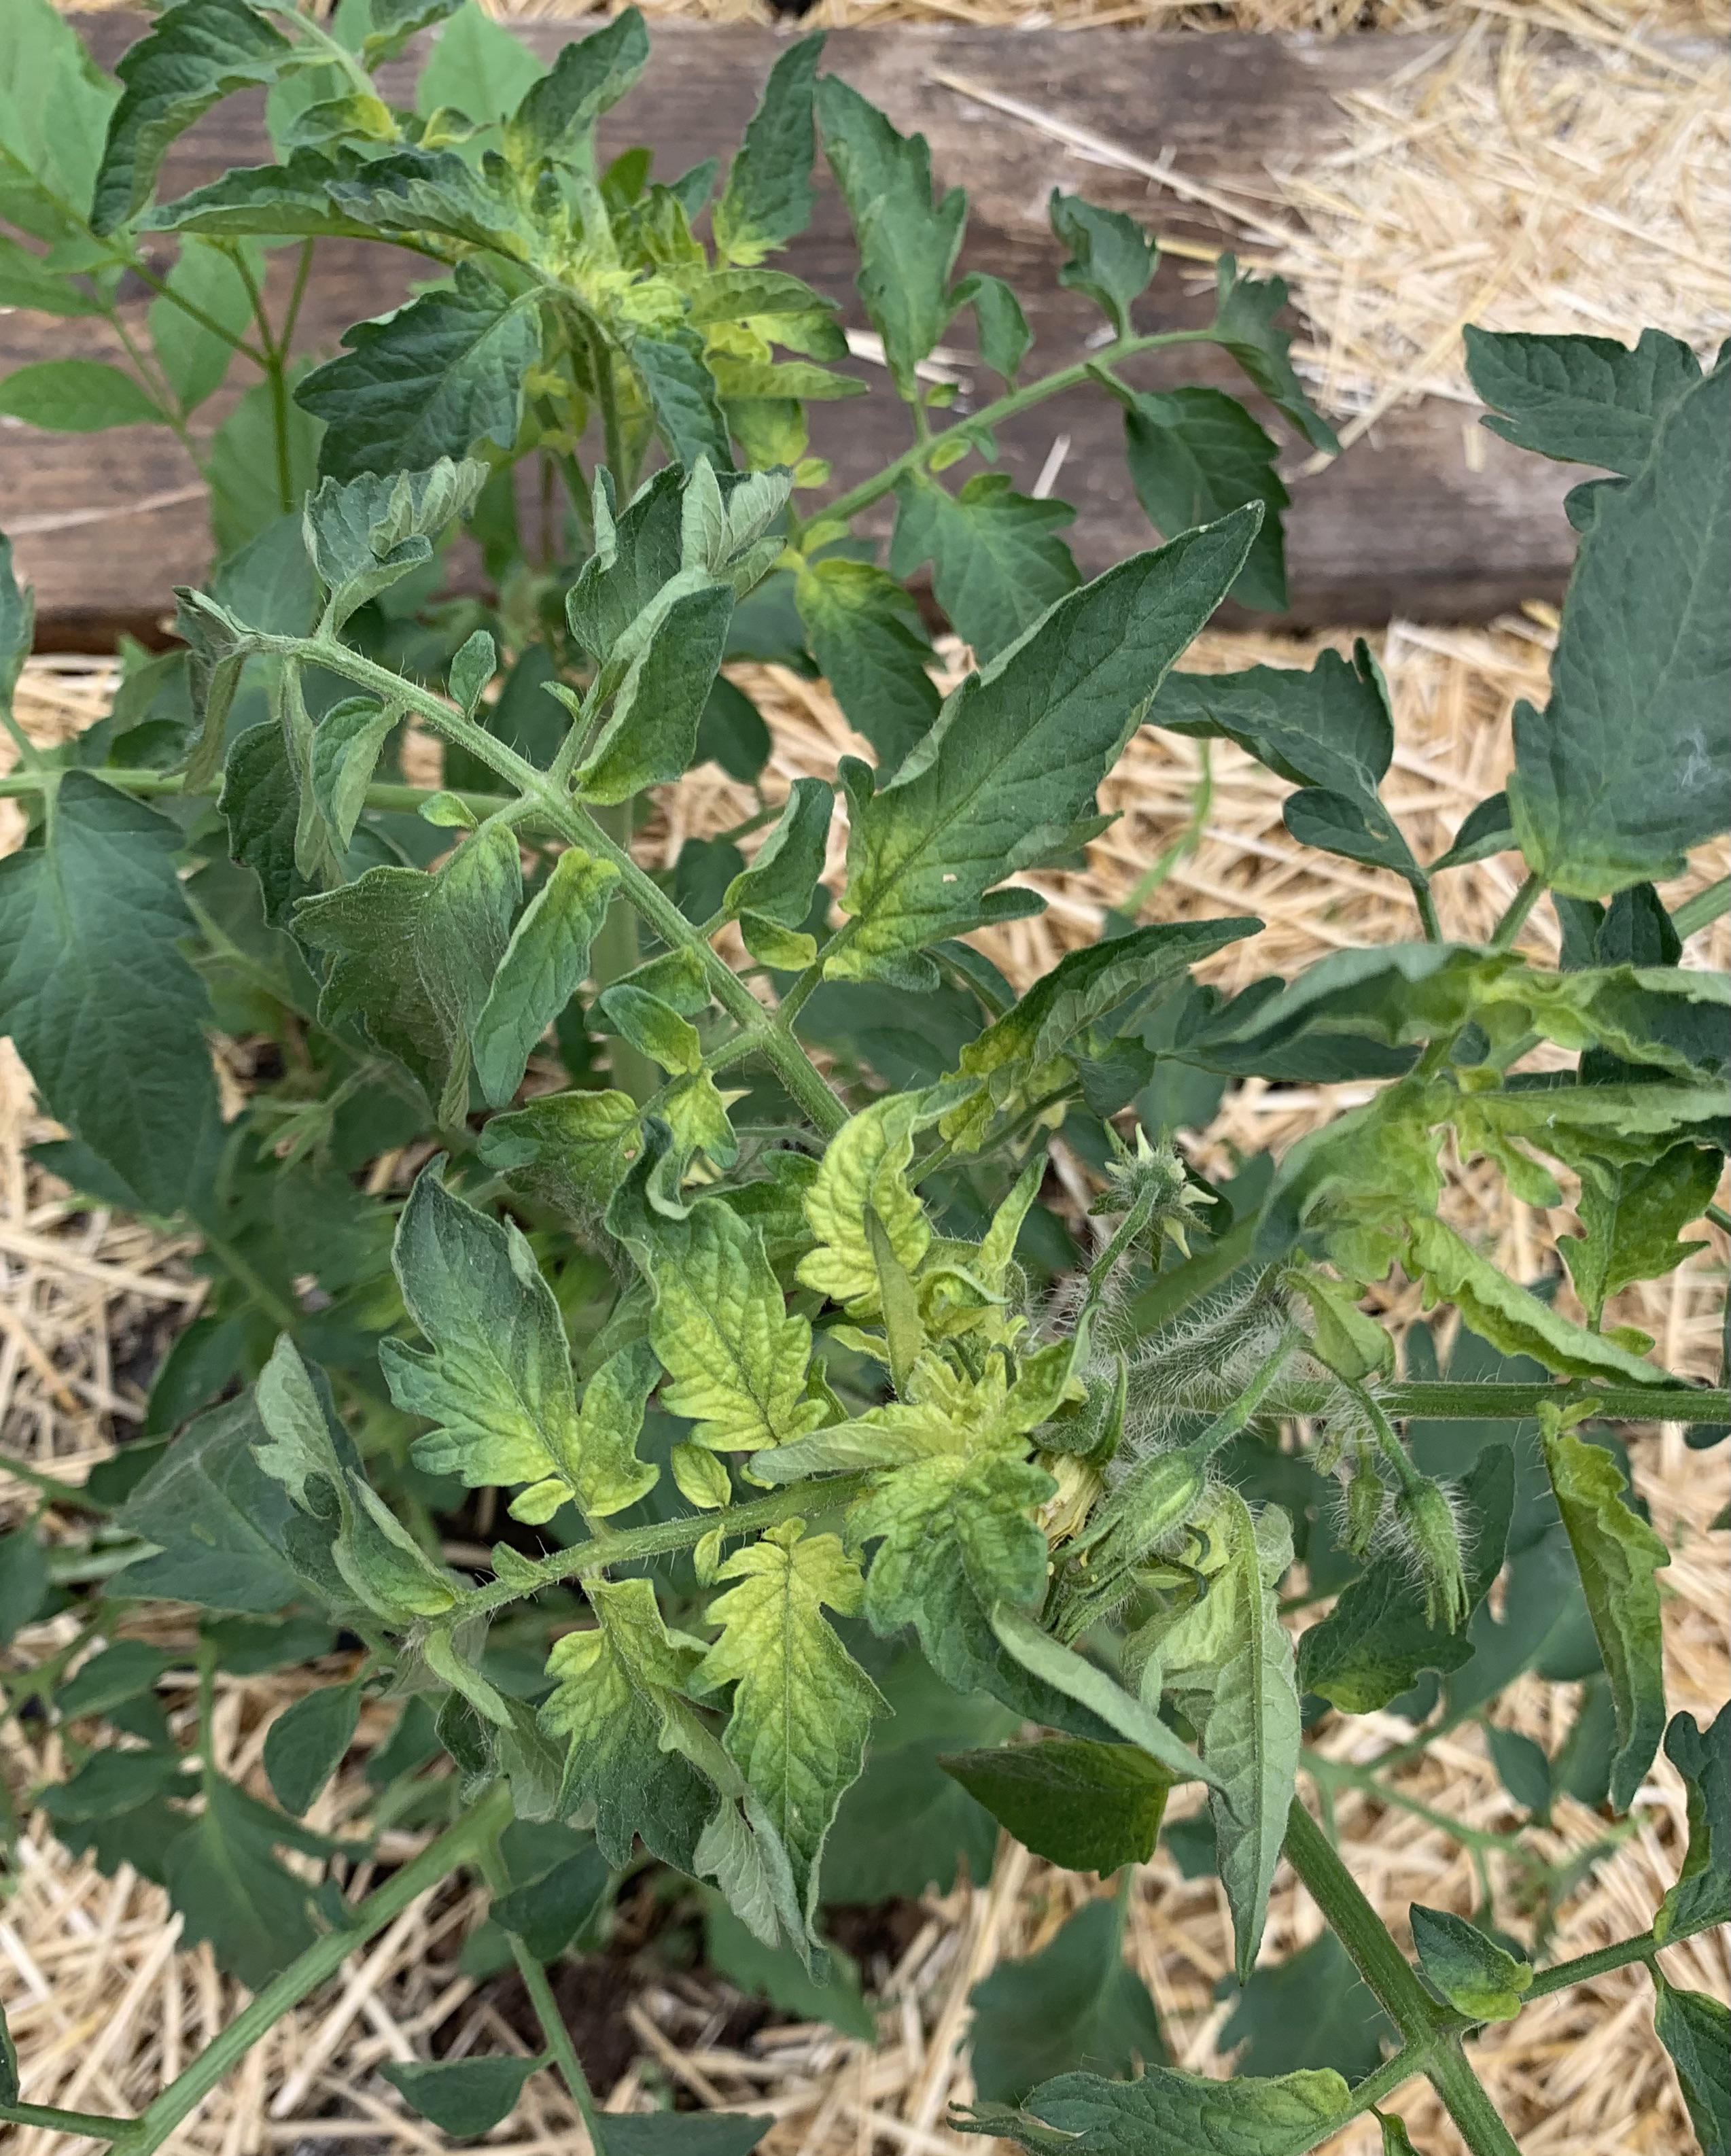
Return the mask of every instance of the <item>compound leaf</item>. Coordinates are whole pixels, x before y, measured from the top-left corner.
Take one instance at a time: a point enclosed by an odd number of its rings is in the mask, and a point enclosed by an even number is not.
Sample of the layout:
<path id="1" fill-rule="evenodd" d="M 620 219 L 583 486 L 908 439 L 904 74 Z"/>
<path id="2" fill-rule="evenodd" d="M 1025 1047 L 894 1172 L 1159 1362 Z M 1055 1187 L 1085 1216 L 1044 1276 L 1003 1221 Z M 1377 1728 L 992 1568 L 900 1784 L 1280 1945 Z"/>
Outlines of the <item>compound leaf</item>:
<path id="1" fill-rule="evenodd" d="M 50 432 L 86 433 L 165 420 L 164 412 L 135 377 L 106 362 L 74 357 L 33 362 L 18 367 L 0 379 L 0 416 Z"/>
<path id="2" fill-rule="evenodd" d="M 300 1584 L 286 1551 L 285 1536 L 294 1512 L 287 1493 L 259 1461 L 254 1450 L 268 1439 L 250 1393 L 202 1414 L 171 1443 L 116 1515 L 117 1523 L 157 1548 L 157 1553 L 136 1560 L 115 1583 L 121 1593 L 190 1602 L 221 1609 L 259 1612 L 278 1609 L 294 1598 Z"/>
<path id="3" fill-rule="evenodd" d="M 327 477 L 308 499 L 304 513 L 306 542 L 314 567 L 327 590 L 326 626 L 339 628 L 357 608 L 433 557 L 434 542 L 445 527 L 472 510 L 487 477 L 487 466 L 477 461 L 440 458 L 427 470 L 385 475 L 363 474 L 344 484 Z"/>
<path id="4" fill-rule="evenodd" d="M 1718 1185 L 1724 1158 L 1714 1150 L 1686 1143 L 1672 1147 L 1654 1160 L 1607 1168 L 1600 1176 L 1583 1175 L 1578 1207 L 1582 1234 L 1563 1238 L 1559 1245 L 1580 1301 L 1596 1326 L 1607 1298 L 1635 1281 L 1660 1277 L 1672 1272 L 1704 1243 L 1677 1240 L 1682 1227 L 1703 1217 Z"/>
<path id="5" fill-rule="evenodd" d="M 611 714 L 578 779 L 586 798 L 604 803 L 619 803 L 650 785 L 670 782 L 682 776 L 695 756 L 698 729 L 726 648 L 735 602 L 732 585 L 721 582 L 703 584 L 672 599 L 633 659 L 614 701 Z"/>
<path id="6" fill-rule="evenodd" d="M 792 1520 L 772 1529 L 722 1564 L 717 1578 L 733 1584 L 711 1604 L 707 1617 L 722 1630 L 694 1676 L 708 1687 L 732 1683 L 732 1714 L 723 1738 L 729 1753 L 766 1808 L 792 1861 L 801 1903 L 813 1905 L 821 1849 L 841 1797 L 859 1775 L 871 1719 L 885 1705 L 876 1687 L 848 1653 L 823 1612 L 855 1614 L 864 1595 L 860 1569 L 834 1534 L 805 1535 L 802 1521 Z"/>
<path id="7" fill-rule="evenodd" d="M 1120 212 L 1099 208 L 1076 196 L 1066 196 L 1055 187 L 1048 201 L 1049 216 L 1055 236 L 1071 251 L 1058 274 L 1061 285 L 1083 292 L 1100 306 L 1120 338 L 1130 334 L 1129 306 L 1149 285 L 1158 263 L 1158 248 L 1135 220 Z"/>
<path id="8" fill-rule="evenodd" d="M 1210 334 L 1313 448 L 1331 454 L 1338 450 L 1338 439 L 1310 401 L 1291 362 L 1289 334 L 1275 327 L 1275 320 L 1286 306 L 1289 291 L 1284 280 L 1277 276 L 1262 280 L 1239 273 L 1234 256 L 1223 254 L 1217 265 L 1216 317 Z"/>
<path id="9" fill-rule="evenodd" d="M 624 96 L 639 80 L 649 59 L 649 38 L 640 12 L 633 6 L 588 37 L 565 44 L 551 69 L 530 86 L 504 127 L 505 151 L 512 162 L 529 169 L 546 157 L 577 164 L 593 162 L 593 135 L 596 121 Z"/>
<path id="10" fill-rule="evenodd" d="M 1705 1994 L 1672 1986 L 1656 1969 L 1652 1974 L 1656 1989 L 1655 2028 L 1673 2064 L 1703 2156 L 1727 2156 L 1731 2150 L 1731 2013 L 1723 2002 Z"/>
<path id="11" fill-rule="evenodd" d="M 301 1697 L 278 1716 L 267 1733 L 263 1756 L 265 1773 L 279 1803 L 295 1816 L 302 1816 L 341 1763 L 355 1736 L 363 1688 L 357 1682 L 344 1686 L 324 1685 Z"/>
<path id="12" fill-rule="evenodd" d="M 1604 1666 L 1610 1680 L 1619 1743 L 1611 1768 L 1610 1799 L 1617 1813 L 1626 1813 L 1656 1754 L 1666 1719 L 1660 1594 L 1655 1573 L 1671 1561 L 1665 1543 L 1626 1502 L 1625 1480 L 1611 1453 L 1560 1429 L 1544 1432 L 1544 1450 L 1551 1483 L 1574 1557 Z"/>
<path id="13" fill-rule="evenodd" d="M 201 1816 L 168 1846 L 164 1861 L 168 1896 L 182 1920 L 182 1938 L 188 1946 L 208 1940 L 219 1964 L 256 1994 L 316 1937 L 311 1912 L 311 1887 L 280 1863 L 274 1851 L 280 1845 L 307 1845 L 292 1821 L 250 1797 L 225 1777 L 207 1771 L 203 1782 L 204 1808 Z M 316 1836 L 310 1845 L 325 1846 Z"/>

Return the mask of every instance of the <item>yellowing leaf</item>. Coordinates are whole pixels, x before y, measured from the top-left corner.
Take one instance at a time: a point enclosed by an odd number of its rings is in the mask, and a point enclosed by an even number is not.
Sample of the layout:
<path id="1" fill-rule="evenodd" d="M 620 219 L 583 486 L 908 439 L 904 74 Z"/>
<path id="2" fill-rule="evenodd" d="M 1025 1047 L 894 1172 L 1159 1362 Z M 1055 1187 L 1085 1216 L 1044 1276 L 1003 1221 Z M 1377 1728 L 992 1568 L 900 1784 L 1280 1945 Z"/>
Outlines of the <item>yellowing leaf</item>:
<path id="1" fill-rule="evenodd" d="M 876 1317 L 881 1310 L 878 1274 L 865 1224 L 867 1204 L 875 1211 L 900 1262 L 911 1273 L 916 1272 L 931 1240 L 931 1229 L 918 1198 L 907 1180 L 917 1130 L 930 1119 L 917 1095 L 889 1096 L 856 1115 L 831 1139 L 804 1204 L 807 1219 L 819 1246 L 800 1260 L 799 1281 L 845 1306 L 855 1317 Z"/>

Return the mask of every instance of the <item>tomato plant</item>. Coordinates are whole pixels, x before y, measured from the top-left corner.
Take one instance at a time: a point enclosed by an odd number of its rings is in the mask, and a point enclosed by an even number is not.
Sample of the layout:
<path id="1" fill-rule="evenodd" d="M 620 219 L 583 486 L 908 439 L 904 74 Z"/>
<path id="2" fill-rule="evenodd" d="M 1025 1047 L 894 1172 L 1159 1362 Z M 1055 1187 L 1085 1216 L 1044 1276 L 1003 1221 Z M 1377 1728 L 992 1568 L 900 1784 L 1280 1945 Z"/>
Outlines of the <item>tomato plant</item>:
<path id="1" fill-rule="evenodd" d="M 1373 655 L 1202 676 L 1178 666 L 1233 593 L 1278 606 L 1285 585 L 1275 440 L 1216 387 L 1144 387 L 1144 361 L 1192 345 L 1223 351 L 1284 426 L 1318 447 L 1333 439 L 1293 372 L 1277 282 L 1223 263 L 1205 326 L 1144 334 L 1134 312 L 1158 266 L 1129 218 L 1055 196 L 1058 276 L 1097 302 L 1102 338 L 1086 362 L 1025 378 L 1029 336 L 1000 280 L 956 275 L 960 191 L 937 194 L 924 143 L 819 71 L 820 36 L 792 43 L 727 172 L 602 164 L 596 121 L 627 95 L 649 54 L 628 9 L 544 72 L 503 32 L 447 0 L 350 0 L 327 23 L 285 6 L 181 3 L 125 55 L 117 85 L 38 0 L 13 0 L 32 80 L 0 102 L 0 292 L 123 329 L 122 280 L 157 290 L 130 370 L 67 360 L 0 380 L 0 409 L 48 426 L 158 419 L 187 442 L 211 485 L 221 559 L 179 598 L 179 644 L 130 661 L 115 713 L 52 752 L 11 717 L 31 628 L 27 595 L 0 573 L 0 696 L 26 844 L 0 865 L 0 1015 L 65 1137 L 38 1150 L 92 1200 L 193 1230 L 211 1281 L 157 1377 L 144 1437 L 41 1511 L 74 1516 L 96 1561 L 74 1592 L 54 1586 L 30 1525 L 0 1541 L 0 1604 L 9 1630 L 70 1609 L 65 1642 L 5 1686 L 64 1730 L 65 1779 L 35 1794 L 74 1850 L 162 1881 L 182 1921 L 253 1991 L 252 2003 L 136 2119 L 92 2118 L 22 2101 L 18 2061 L 0 2069 L 0 2112 L 147 2156 L 281 2015 L 429 1886 L 468 1866 L 485 1879 L 545 2055 L 392 2068 L 406 2100 L 455 2134 L 505 2117 L 528 2073 L 563 2074 L 598 2150 L 671 2152 L 692 2123 L 598 2112 L 545 1973 L 646 1864 L 857 2014 L 824 1938 L 830 1868 L 855 1899 L 989 1864 L 999 1825 L 1060 1865 L 1109 1875 L 1147 1861 L 1169 1790 L 1205 1789 L 1245 2030 L 1278 2012 L 1282 1972 L 1258 1966 L 1277 1866 L 1288 1863 L 1327 1917 L 1307 1983 L 1368 1990 L 1359 2041 L 1297 2069 L 1201 2080 L 1167 2062 L 1111 1902 L 1087 1902 L 1045 1955 L 997 1972 L 975 1999 L 976 2103 L 958 2126 L 1037 2151 L 1293 2153 L 1427 2076 L 1477 2156 L 1513 2148 L 1462 2039 L 1525 2001 L 1628 1962 L 1651 1969 L 1661 2033 L 1705 2147 L 1724 2148 L 1724 2009 L 1666 1982 L 1666 1945 L 1727 1918 L 1727 1740 L 1682 1714 L 1667 1722 L 1657 1575 L 1669 1554 L 1631 1492 L 1621 1426 L 1724 1435 L 1724 1390 L 1684 1382 L 1606 1311 L 1713 1207 L 1726 1135 L 1724 978 L 1681 963 L 1683 938 L 1723 911 L 1723 882 L 1671 915 L 1654 888 L 1731 822 L 1727 743 L 1727 368 L 1649 331 L 1633 350 L 1597 338 L 1468 334 L 1488 423 L 1535 453 L 1583 465 L 1551 698 L 1514 717 L 1514 772 L 1440 860 L 1420 863 L 1383 801 L 1394 726 Z M 1504 1743 L 1498 1764 L 1533 1812 L 1563 1789 L 1626 1814 L 1662 1743 L 1692 1792 L 1682 1871 L 1649 1928 L 1581 1962 L 1547 1960 L 1561 1871 L 1506 1835 L 1518 1907 L 1413 1908 L 1415 1960 L 1372 1908 L 1335 1849 L 1328 1799 L 1343 1776 L 1400 1802 L 1374 1768 L 1343 1768 L 1306 1738 L 1334 1717 L 1399 1705 L 1428 1736 L 1538 1661 L 1586 1679 L 1576 1736 L 1554 1758 Z M 1410 941 L 1346 951 L 1225 997 L 1194 968 L 1261 925 L 1253 919 L 1118 921 L 1019 994 L 968 938 L 1040 901 L 1017 872 L 1071 858 L 1100 827 L 1096 797 L 1143 724 L 1230 740 L 1288 781 L 1294 839 L 1395 878 L 1410 893 Z M 1130 475 L 1164 542 L 1085 581 L 1061 533 L 1071 513 L 992 470 L 994 429 L 1070 391 L 1123 404 Z M 769 262 L 809 218 L 820 146 L 853 220 L 861 301 L 907 408 L 909 446 L 875 478 L 838 495 L 809 450 L 806 407 L 860 393 L 835 300 Z M 181 1606 L 206 1712 L 223 1668 L 346 1651 L 346 1673 L 281 1713 L 264 1751 L 274 1804 L 178 1745 L 153 1687 L 176 1651 L 127 1638 L 129 1609 Z M 1162 1111 L 1174 1079 L 1372 1082 L 1365 1104 L 1225 1184 L 1211 1183 Z M 1566 1296 L 1508 1278 L 1451 1223 L 1442 1153 L 1484 1159 L 1517 1201 L 1579 1187 Z M 827 680 L 871 752 L 769 801 L 767 730 L 723 662 L 770 656 Z M 424 1851 L 357 1900 L 352 1845 L 302 1823 L 353 1742 L 364 1702 L 398 1702 L 377 1815 L 437 1830 Z M 427 280 L 310 369 L 290 357 L 293 316 L 326 239 L 408 250 Z M 758 788 L 761 812 L 670 869 L 640 864 L 632 834 L 650 793 L 711 757 Z M 221 97 L 265 85 L 277 158 L 164 201 L 166 149 Z M 1518 854 L 1525 881 L 1482 947 L 1443 937 L 1435 880 L 1493 853 Z M 1461 1325 L 1446 1368 L 1422 1327 L 1402 1368 L 1369 1292 L 1398 1271 Z M 947 420 L 922 364 L 969 313 L 997 399 Z M 975 665 L 946 696 L 908 578 L 929 562 L 937 603 Z M 412 110 L 381 96 L 373 69 L 443 18 Z M 209 438 L 193 416 L 237 357 L 259 378 Z M 1092 1214 L 1061 1200 L 1047 1149 L 1060 1133 L 1093 1177 Z M 442 598 L 449 547 L 478 544 L 486 598 Z M 225 1109 L 212 1034 L 250 1044 L 253 1082 Z M 1542 898 L 1563 927 L 1563 965 L 1516 947 Z M 444 784 L 409 783 L 407 730 L 443 744 Z M 448 1562 L 446 1532 L 497 1532 L 487 1568 Z M 893 496 L 887 566 L 858 520 Z M 1284 1620 L 1282 1583 L 1302 1561 L 1302 1630 Z M 839 808 L 846 820 L 839 890 L 824 881 Z"/>

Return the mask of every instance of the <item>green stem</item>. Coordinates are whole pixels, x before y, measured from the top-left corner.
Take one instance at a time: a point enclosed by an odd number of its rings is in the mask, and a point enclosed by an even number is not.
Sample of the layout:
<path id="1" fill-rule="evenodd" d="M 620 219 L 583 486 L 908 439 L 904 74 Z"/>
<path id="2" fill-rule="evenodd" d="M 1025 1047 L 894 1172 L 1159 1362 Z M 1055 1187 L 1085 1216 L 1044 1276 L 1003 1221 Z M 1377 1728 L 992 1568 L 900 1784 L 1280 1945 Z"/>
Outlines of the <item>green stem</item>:
<path id="1" fill-rule="evenodd" d="M 21 2126 L 32 2126 L 116 2142 L 132 2130 L 135 2121 L 24 2102 L 0 2105 L 0 2123 Z"/>
<path id="2" fill-rule="evenodd" d="M 413 814 L 434 796 L 449 795 L 464 804 L 480 822 L 513 807 L 515 796 L 383 783 L 368 786 L 364 805 L 373 809 Z M 96 767 L 83 774 L 139 798 L 180 796 L 187 793 L 183 773 L 134 767 Z M 14 770 L 0 776 L 0 799 L 53 791 L 64 774 L 65 767 L 50 766 L 28 772 Z M 218 788 L 216 784 L 194 791 L 198 794 L 213 796 Z"/>
<path id="3" fill-rule="evenodd" d="M 1433 895 L 1427 881 L 1414 881 L 1410 886 L 1420 917 L 1425 940 L 1437 944 L 1444 940 Z"/>
<path id="4" fill-rule="evenodd" d="M 1544 888 L 1542 878 L 1535 872 L 1529 872 L 1497 925 L 1490 939 L 1489 947 L 1494 950 L 1506 949 L 1513 944 Z"/>
<path id="5" fill-rule="evenodd" d="M 16 1478 L 46 1494 L 53 1502 L 102 1515 L 111 1514 L 117 1507 L 87 1496 L 80 1488 L 68 1484 L 28 1463 L 0 1453 L 0 1473 Z"/>
<path id="6" fill-rule="evenodd" d="M 1637 1962 L 1650 1962 L 1660 1945 L 1651 1930 L 1537 1972 L 1525 1996 L 1530 2001 Z M 1668 1945 L 1692 1934 L 1684 1930 L 1666 1942 Z"/>
<path id="7" fill-rule="evenodd" d="M 591 970 L 598 992 L 633 971 L 639 963 L 639 915 L 628 897 L 622 893 L 611 902 L 592 948 Z M 660 1091 L 662 1081 L 659 1068 L 647 1055 L 628 1040 L 614 1035 L 609 1040 L 609 1056 L 614 1081 L 640 1108 Z M 631 826 L 631 803 L 602 810 L 598 819 L 620 852 L 628 852 Z M 574 726 L 572 738 L 578 737 Z"/>
<path id="8" fill-rule="evenodd" d="M 549 2050 L 582 2118 L 593 2148 L 600 2149 L 604 2145 L 599 2108 L 542 1964 L 535 1958 L 519 1933 L 506 1932 L 513 1958 Z M 496 1842 L 480 1855 L 481 1869 L 496 1900 L 503 1894 L 509 1882 Z"/>
<path id="9" fill-rule="evenodd" d="M 1682 902 L 1672 915 L 1672 922 L 1679 937 L 1685 940 L 1731 911 L 1731 875 L 1722 877 Z"/>
<path id="10" fill-rule="evenodd" d="M 1522 2156 L 1518 2147 L 1456 2038 L 1443 2044 L 1426 2068 L 1427 2074 L 1473 2156 Z"/>
<path id="11" fill-rule="evenodd" d="M 959 431 L 975 434 L 994 427 L 1056 394 L 1089 382 L 1101 367 L 1109 367 L 1145 352 L 1211 341 L 1211 329 L 1169 331 L 1123 338 L 1092 358 L 1058 371 L 994 401 L 959 423 Z M 847 521 L 894 489 L 902 476 L 922 466 L 940 445 L 950 440 L 958 428 L 948 428 L 915 443 L 880 472 L 820 508 L 812 522 Z"/>
<path id="12" fill-rule="evenodd" d="M 730 1539 L 778 1524 L 786 1519 L 845 1505 L 865 1490 L 869 1476 L 860 1471 L 791 1486 L 766 1497 L 707 1512 L 695 1513 L 619 1532 L 599 1532 L 580 1543 L 548 1554 L 517 1583 L 494 1582 L 460 1594 L 451 1610 L 439 1620 L 442 1628 L 503 1608 L 551 1584 L 604 1571 L 614 1565 L 636 1562 L 691 1548 L 712 1530 Z"/>
<path id="13" fill-rule="evenodd" d="M 336 1972 L 347 1958 L 459 1866 L 471 1861 L 513 1815 L 508 1786 L 496 1785 L 418 1856 L 405 1865 L 353 1909 L 347 1923 L 316 1941 L 252 2000 L 147 2107 L 121 2142 L 119 2156 L 151 2156 L 271 2028 Z"/>
<path id="14" fill-rule="evenodd" d="M 1523 1845 L 1518 1835 L 1475 1828 L 1382 1781 L 1373 1769 L 1307 1752 L 1302 1762 L 1303 1770 L 1322 1785 L 1346 1786 L 1417 1817 L 1471 1850 L 1492 1851 L 1532 1868 L 1545 1869 L 1544 1860 Z"/>

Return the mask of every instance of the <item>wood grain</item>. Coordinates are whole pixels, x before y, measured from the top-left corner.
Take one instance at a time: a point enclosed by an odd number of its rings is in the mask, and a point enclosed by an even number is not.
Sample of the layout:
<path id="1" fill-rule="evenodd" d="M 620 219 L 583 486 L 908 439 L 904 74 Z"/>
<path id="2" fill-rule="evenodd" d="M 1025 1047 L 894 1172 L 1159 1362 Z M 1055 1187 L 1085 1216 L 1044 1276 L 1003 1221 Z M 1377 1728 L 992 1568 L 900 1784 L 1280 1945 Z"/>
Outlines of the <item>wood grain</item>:
<path id="1" fill-rule="evenodd" d="M 1089 301 L 1060 288 L 1045 201 L 1054 185 L 1137 214 L 1165 234 L 1216 247 L 1240 235 L 1138 175 L 1100 163 L 945 86 L 940 74 L 973 80 L 1084 127 L 1207 185 L 1256 183 L 1266 167 L 1325 149 L 1344 136 L 1337 95 L 1382 81 L 1413 60 L 1420 41 L 1388 34 L 1320 44 L 1303 38 L 898 27 L 833 33 L 827 61 L 906 128 L 927 133 L 939 180 L 967 187 L 972 207 L 962 266 L 995 271 L 1016 285 L 1036 337 L 1030 372 L 1056 368 L 1083 355 L 1101 325 Z M 1394 410 L 1328 470 L 1304 477 L 1302 448 L 1291 453 L 1291 624 L 1485 619 L 1530 598 L 1556 598 L 1567 576 L 1574 537 L 1559 510 L 1567 475 L 1481 433 L 1472 468 L 1465 450 L 1474 414 L 1457 403 L 1430 398 Z M 160 640 L 169 584 L 200 576 L 210 554 L 203 502 L 191 462 L 167 434 L 146 428 L 85 437 L 48 434 L 0 424 L 0 524 L 14 533 L 21 568 L 37 583 L 44 648 L 105 649 L 120 629 Z M 604 149 L 647 141 L 667 172 L 735 145 L 780 44 L 775 31 L 674 21 L 656 26 L 648 76 L 603 132 Z M 1056 491 L 1077 506 L 1075 551 L 1092 572 L 1150 542 L 1124 468 L 1118 409 L 1099 392 L 1079 392 L 1043 405 L 1002 432 L 1002 467 L 1030 485 L 1060 434 L 1071 442 Z M 403 297 L 411 259 L 381 245 L 324 242 L 297 342 L 327 352 L 352 321 L 383 312 Z M 871 474 L 906 444 L 906 418 L 881 373 L 860 362 L 881 394 L 814 413 L 814 448 L 833 458 L 838 487 Z M 259 94 L 228 100 L 172 149 L 162 180 L 165 194 L 199 184 L 229 166 L 269 157 Z M 783 259 L 862 323 L 845 214 L 826 176 L 812 226 Z M 0 316 L 0 358 L 7 365 L 65 354 L 110 355 L 107 326 L 16 311 Z M 1177 326 L 1207 318 L 1198 265 L 1168 259 L 1138 314 L 1142 327 Z M 1148 386 L 1201 379 L 1242 388 L 1229 363 L 1199 351 L 1148 362 Z M 102 13 L 80 19 L 99 58 L 109 66 L 143 25 L 137 15 Z M 569 23 L 524 25 L 521 34 L 549 58 L 572 33 Z M 385 70 L 387 93 L 407 102 L 412 66 Z M 213 425 L 228 405 L 217 398 L 198 417 Z M 989 400 L 995 378 L 981 374 L 973 394 Z"/>

